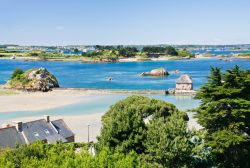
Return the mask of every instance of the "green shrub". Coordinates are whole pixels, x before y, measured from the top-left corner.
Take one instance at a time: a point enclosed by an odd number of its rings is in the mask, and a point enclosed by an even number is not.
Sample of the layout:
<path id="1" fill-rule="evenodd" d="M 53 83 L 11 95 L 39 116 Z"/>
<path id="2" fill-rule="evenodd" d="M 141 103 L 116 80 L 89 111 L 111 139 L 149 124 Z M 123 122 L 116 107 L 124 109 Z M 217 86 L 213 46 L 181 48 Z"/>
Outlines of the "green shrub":
<path id="1" fill-rule="evenodd" d="M 24 73 L 22 69 L 18 68 L 16 68 L 13 73 L 11 79 L 18 78 L 20 78 L 21 74 L 23 74 Z"/>

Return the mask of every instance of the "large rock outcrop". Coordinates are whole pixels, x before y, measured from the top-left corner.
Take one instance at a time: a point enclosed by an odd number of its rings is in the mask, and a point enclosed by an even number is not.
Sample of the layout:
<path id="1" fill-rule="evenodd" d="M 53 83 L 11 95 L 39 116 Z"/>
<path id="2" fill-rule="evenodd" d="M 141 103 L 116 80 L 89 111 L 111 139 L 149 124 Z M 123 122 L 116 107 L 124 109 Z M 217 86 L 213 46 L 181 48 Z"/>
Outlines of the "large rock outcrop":
<path id="1" fill-rule="evenodd" d="M 157 68 L 159 69 L 154 69 L 149 72 L 144 72 L 140 75 L 143 76 L 165 76 L 169 75 L 169 74 L 165 68 Z"/>
<path id="2" fill-rule="evenodd" d="M 46 68 L 32 68 L 34 69 L 30 69 L 25 72 L 21 74 L 19 74 L 13 78 L 5 84 L 5 88 L 12 89 L 24 90 L 37 91 L 41 91 L 46 92 L 52 89 L 53 88 L 59 87 L 58 81 L 57 81 L 56 77 L 49 72 L 48 71 Z"/>

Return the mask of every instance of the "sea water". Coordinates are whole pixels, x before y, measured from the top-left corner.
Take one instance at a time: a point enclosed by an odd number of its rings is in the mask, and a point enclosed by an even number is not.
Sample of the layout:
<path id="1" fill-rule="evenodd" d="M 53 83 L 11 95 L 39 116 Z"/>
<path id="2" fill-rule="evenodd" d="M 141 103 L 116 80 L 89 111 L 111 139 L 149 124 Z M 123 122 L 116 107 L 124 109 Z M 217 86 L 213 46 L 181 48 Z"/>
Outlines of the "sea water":
<path id="1" fill-rule="evenodd" d="M 234 59 L 230 62 L 225 62 L 221 60 L 212 58 L 212 59 L 175 60 L 163 61 L 134 62 L 114 63 L 104 63 L 92 64 L 76 62 L 65 62 L 61 61 L 57 62 L 43 61 L 32 61 L 26 62 L 18 60 L 0 60 L 0 84 L 3 84 L 9 80 L 12 73 L 15 68 L 20 68 L 24 70 L 36 67 L 45 67 L 56 76 L 61 87 L 80 88 L 112 89 L 125 89 L 132 90 L 151 89 L 155 90 L 160 89 L 166 89 L 175 87 L 175 80 L 182 74 L 188 74 L 192 77 L 194 85 L 194 89 L 197 89 L 207 81 L 207 77 L 211 66 L 216 67 L 220 67 L 224 70 L 231 68 L 236 65 L 238 65 L 243 69 L 250 69 L 250 60 L 244 60 Z M 94 101 L 83 102 L 85 101 L 74 104 L 46 110 L 27 112 L 17 111 L 15 112 L 1 113 L 0 119 L 0 123 L 8 122 L 13 119 L 27 117 L 33 117 L 35 116 L 40 117 L 44 115 L 51 115 L 55 116 L 66 115 L 70 116 L 75 115 L 79 115 L 99 113 L 103 113 L 107 111 L 111 105 L 115 104 L 116 102 L 129 96 L 131 94 L 116 94 L 114 95 L 91 95 L 89 98 Z M 199 106 L 199 101 L 190 96 L 143 95 L 149 97 L 163 100 L 172 103 L 182 110 L 191 109 Z M 170 75 L 166 77 L 142 77 L 138 74 L 160 67 L 166 68 L 170 73 Z M 173 71 L 177 69 L 180 70 L 180 74 L 174 74 Z M 111 82 L 106 79 L 111 76 L 113 79 Z"/>
<path id="2" fill-rule="evenodd" d="M 0 84 L 4 84 L 9 80 L 14 69 L 19 68 L 25 70 L 36 67 L 45 67 L 56 76 L 61 87 L 70 88 L 85 88 L 108 89 L 117 89 L 140 90 L 148 89 L 157 90 L 164 90 L 175 87 L 175 83 L 181 74 L 188 74 L 193 78 L 194 89 L 199 89 L 207 80 L 207 76 L 209 75 L 210 67 L 220 67 L 224 70 L 231 68 L 236 65 L 240 65 L 242 69 L 250 69 L 250 60 L 244 60 L 234 59 L 230 62 L 226 62 L 218 59 L 210 58 L 212 59 L 202 59 L 180 60 L 157 61 L 137 62 L 100 63 L 94 64 L 87 63 L 75 62 L 53 61 L 30 61 L 26 62 L 18 60 L 0 60 Z M 141 73 L 160 67 L 167 69 L 170 73 L 170 75 L 165 77 L 144 77 L 140 76 Z M 178 75 L 173 72 L 178 69 L 180 72 Z M 108 77 L 113 77 L 112 81 L 108 81 Z"/>

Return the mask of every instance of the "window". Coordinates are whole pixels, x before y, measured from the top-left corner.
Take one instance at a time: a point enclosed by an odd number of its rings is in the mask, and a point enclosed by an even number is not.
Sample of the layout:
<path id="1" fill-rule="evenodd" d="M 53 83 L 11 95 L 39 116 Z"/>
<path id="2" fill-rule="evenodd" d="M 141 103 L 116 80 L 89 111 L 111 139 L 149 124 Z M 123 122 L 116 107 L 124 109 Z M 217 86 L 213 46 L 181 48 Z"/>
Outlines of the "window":
<path id="1" fill-rule="evenodd" d="M 50 133 L 46 128 L 44 131 L 48 136 Z"/>
<path id="2" fill-rule="evenodd" d="M 39 137 L 39 134 L 37 132 L 33 132 L 33 133 L 35 137 Z"/>

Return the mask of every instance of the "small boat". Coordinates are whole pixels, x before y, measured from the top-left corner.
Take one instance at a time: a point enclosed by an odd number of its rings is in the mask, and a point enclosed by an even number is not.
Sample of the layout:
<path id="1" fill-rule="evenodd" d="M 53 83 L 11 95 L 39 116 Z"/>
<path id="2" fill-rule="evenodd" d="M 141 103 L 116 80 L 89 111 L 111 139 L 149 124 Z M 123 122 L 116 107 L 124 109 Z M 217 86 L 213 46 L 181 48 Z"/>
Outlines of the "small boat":
<path id="1" fill-rule="evenodd" d="M 10 56 L 10 59 L 16 59 L 16 56 L 14 54 L 11 58 Z"/>

